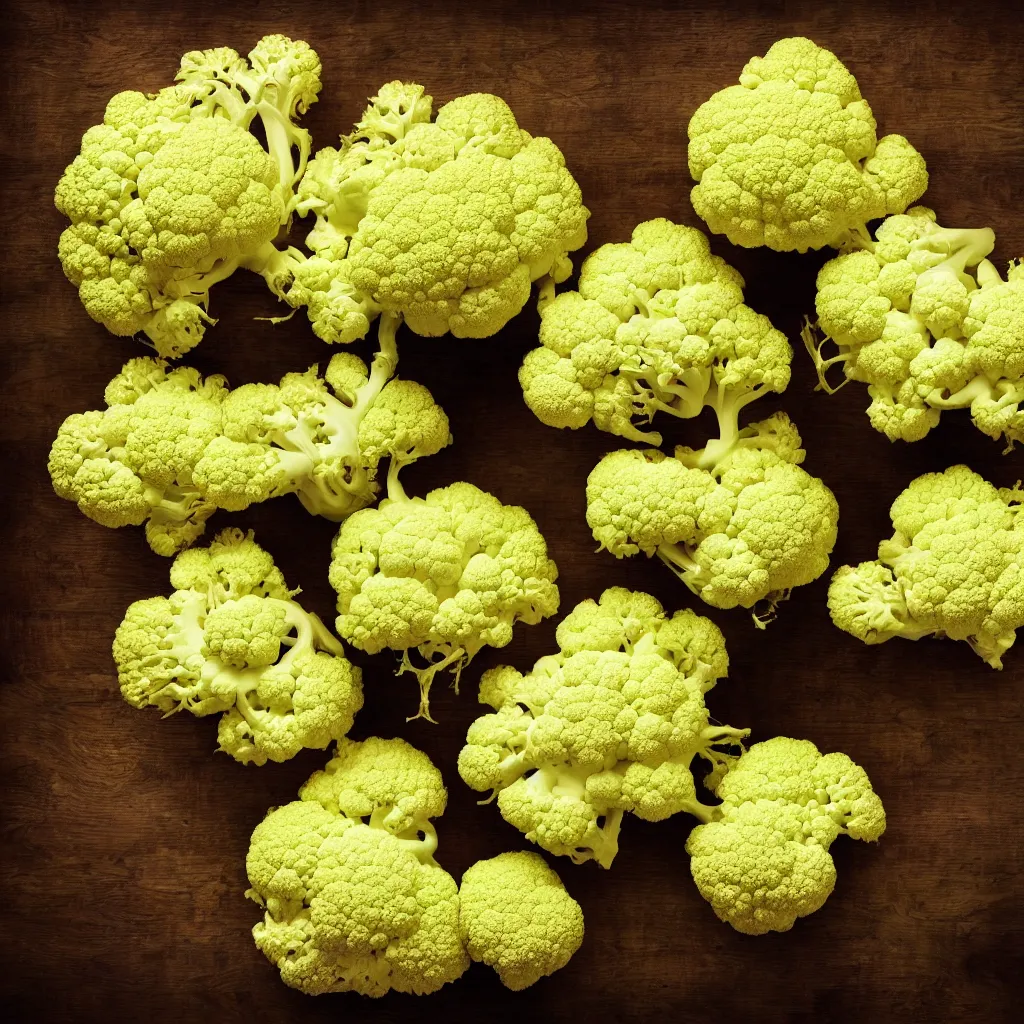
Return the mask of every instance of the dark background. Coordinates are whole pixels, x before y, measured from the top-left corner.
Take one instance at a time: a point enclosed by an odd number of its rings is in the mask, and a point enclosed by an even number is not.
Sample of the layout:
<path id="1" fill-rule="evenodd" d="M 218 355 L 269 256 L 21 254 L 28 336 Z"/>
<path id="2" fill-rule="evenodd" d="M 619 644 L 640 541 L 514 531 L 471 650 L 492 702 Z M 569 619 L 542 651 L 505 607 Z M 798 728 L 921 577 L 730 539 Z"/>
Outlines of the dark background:
<path id="1" fill-rule="evenodd" d="M 464 478 L 533 513 L 560 568 L 564 610 L 614 584 L 652 591 L 669 606 L 706 611 L 726 631 L 732 666 L 708 702 L 719 720 L 753 728 L 753 740 L 787 733 L 848 754 L 867 769 L 888 810 L 889 829 L 879 845 L 837 841 L 838 887 L 825 907 L 784 935 L 749 938 L 718 922 L 691 882 L 683 846 L 693 821 L 684 814 L 658 825 L 627 819 L 614 869 L 555 864 L 586 913 L 586 942 L 567 968 L 521 995 L 508 994 L 482 965 L 432 997 L 304 996 L 285 987 L 248 937 L 259 911 L 242 897 L 248 834 L 270 806 L 286 802 L 326 755 L 310 751 L 287 764 L 248 769 L 213 751 L 215 722 L 137 712 L 119 698 L 110 652 L 112 634 L 131 600 L 168 592 L 168 563 L 148 550 L 141 529 L 104 530 L 52 494 L 45 467 L 49 444 L 64 416 L 99 405 L 105 382 L 142 347 L 89 321 L 54 252 L 63 221 L 51 204 L 53 186 L 113 92 L 169 85 L 183 51 L 228 44 L 245 53 L 263 33 L 280 31 L 311 42 L 325 63 L 323 98 L 305 119 L 317 146 L 335 143 L 381 84 L 396 77 L 423 82 L 439 103 L 470 90 L 502 94 L 530 133 L 550 135 L 562 149 L 592 212 L 588 247 L 626 239 L 637 221 L 661 215 L 701 227 L 688 202 L 685 127 L 691 111 L 777 38 L 802 33 L 835 50 L 856 75 L 883 132 L 903 131 L 926 156 L 933 179 L 925 200 L 948 226 L 994 226 L 997 265 L 1024 253 L 1021 201 L 1024 37 L 1015 5 L 747 4 L 737 11 L 704 7 L 477 3 L 462 13 L 441 4 L 350 3 L 33 3 L 6 3 L 2 62 L 4 187 L 2 448 L 4 459 L 0 760 L 2 775 L 2 1004 L 15 1018 L 42 1021 L 375 1021 L 503 1019 L 629 1021 L 661 1019 L 1005 1021 L 1020 994 L 1022 922 L 1020 705 L 1024 651 L 1010 650 L 1003 673 L 992 672 L 965 645 L 931 640 L 866 648 L 830 625 L 825 605 L 827 576 L 797 591 L 767 632 L 754 631 L 747 613 L 706 609 L 659 564 L 597 555 L 584 518 L 584 479 L 601 454 L 623 442 L 592 429 L 558 433 L 539 424 L 522 404 L 515 369 L 537 336 L 532 306 L 495 338 L 480 342 L 400 336 L 402 374 L 427 384 L 450 415 L 456 444 L 406 474 L 410 493 Z M 756 418 L 784 405 L 806 436 L 808 468 L 835 489 L 843 513 L 833 565 L 869 558 L 890 528 L 887 507 L 913 476 L 963 460 L 1001 486 L 1024 476 L 1021 450 L 1008 456 L 954 412 L 921 444 L 892 444 L 868 427 L 864 387 L 853 384 L 831 399 L 814 391 L 811 363 L 798 348 L 790 391 L 758 403 Z M 415 706 L 415 683 L 391 677 L 389 655 L 365 660 L 366 700 L 353 735 L 402 735 L 431 754 L 451 787 L 438 858 L 457 878 L 474 860 L 527 844 L 491 807 L 479 808 L 454 769 L 481 670 L 504 659 L 524 669 L 553 648 L 554 622 L 519 628 L 507 650 L 482 654 L 465 676 L 462 697 L 439 685 L 432 705 L 441 725 L 404 722 Z M 259 279 L 242 271 L 213 290 L 212 313 L 220 319 L 192 360 L 204 372 L 225 372 L 232 384 L 271 380 L 329 357 L 301 315 L 278 327 L 252 318 L 281 312 Z M 308 607 L 334 619 L 326 570 L 334 527 L 286 498 L 210 525 L 254 527 Z M 815 272 L 826 256 L 736 250 L 718 236 L 711 245 L 745 274 L 748 300 L 798 343 L 798 326 L 813 305 Z M 698 443 L 709 423 L 666 428 L 670 440 Z"/>

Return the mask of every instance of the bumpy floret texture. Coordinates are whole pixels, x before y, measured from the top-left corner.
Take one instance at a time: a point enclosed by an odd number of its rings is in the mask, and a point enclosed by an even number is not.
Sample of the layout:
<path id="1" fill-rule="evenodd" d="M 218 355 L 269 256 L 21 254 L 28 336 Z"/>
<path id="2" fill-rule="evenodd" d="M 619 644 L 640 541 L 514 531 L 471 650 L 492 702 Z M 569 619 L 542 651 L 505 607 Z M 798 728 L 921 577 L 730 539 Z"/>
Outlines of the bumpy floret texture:
<path id="1" fill-rule="evenodd" d="M 881 837 L 886 825 L 884 809 L 864 770 L 843 753 L 821 754 L 810 741 L 778 737 L 754 745 L 729 765 L 715 792 L 722 801 L 712 820 L 694 828 L 685 847 L 691 858 L 691 872 L 700 892 L 720 918 L 739 931 L 755 935 L 789 930 L 798 918 L 820 909 L 833 890 L 837 873 L 828 849 L 840 834 L 871 842 Z"/>
<path id="2" fill-rule="evenodd" d="M 429 718 L 429 689 L 436 672 L 451 667 L 457 674 L 484 646 L 503 647 L 510 642 L 515 622 L 535 624 L 558 609 L 557 568 L 534 521 L 522 507 L 503 505 L 496 497 L 466 482 L 430 491 L 425 498 L 407 497 L 395 480 L 389 478 L 389 496 L 375 509 L 362 509 L 344 522 L 333 543 L 330 580 L 338 595 L 338 634 L 361 650 L 374 654 L 386 648 L 406 652 L 400 671 L 414 671 L 420 683 L 421 697 L 419 715 Z M 416 667 L 408 654 L 414 648 L 427 662 L 426 667 Z"/>
<path id="3" fill-rule="evenodd" d="M 784 413 L 741 430 L 731 448 L 719 457 L 714 441 L 701 452 L 679 447 L 673 459 L 656 450 L 626 450 L 608 453 L 591 472 L 587 485 L 587 520 L 600 547 L 619 558 L 638 554 L 657 555 L 699 598 L 716 608 L 753 607 L 763 601 L 769 607 L 754 620 L 760 623 L 793 588 L 811 582 L 824 572 L 837 535 L 838 505 L 827 485 L 801 468 L 804 455 L 798 431 Z"/>
<path id="4" fill-rule="evenodd" d="M 316 273 L 300 270 L 287 301 L 308 307 L 315 332 L 326 341 L 345 343 L 363 335 L 377 309 L 399 315 L 420 335 L 480 338 L 493 335 L 525 306 L 533 282 L 545 277 L 559 283 L 572 273 L 568 253 L 585 244 L 588 210 L 558 148 L 548 138 L 534 138 L 520 128 L 506 102 L 490 94 L 470 94 L 443 105 L 432 122 L 432 98 L 418 85 L 394 81 L 382 87 L 340 149 L 324 148 L 309 165 L 299 191 L 299 213 L 315 213 L 317 222 L 306 243 L 316 256 Z"/>
<path id="5" fill-rule="evenodd" d="M 881 225 L 870 248 L 842 255 L 824 265 L 818 276 L 816 306 L 819 328 L 825 337 L 820 342 L 811 326 L 805 329 L 804 340 L 819 373 L 819 386 L 833 392 L 825 377 L 828 367 L 841 362 L 846 379 L 866 382 L 871 402 L 867 410 L 872 426 L 892 440 L 917 441 L 938 424 L 942 410 L 968 408 L 976 427 L 993 438 L 1004 437 L 1011 446 L 1024 436 L 1024 267 L 1012 262 L 1004 280 L 987 257 L 996 243 L 992 229 L 947 229 L 937 224 L 932 210 L 916 206 L 903 215 L 890 217 Z M 820 350 L 830 340 L 839 352 L 826 360 Z"/>
<path id="6" fill-rule="evenodd" d="M 743 278 L 719 257 L 711 255 L 706 237 L 698 230 L 660 219 L 638 224 L 629 243 L 603 245 L 583 263 L 578 290 L 565 292 L 541 308 L 540 347 L 528 353 L 518 374 L 527 404 L 544 424 L 575 429 L 593 421 L 598 428 L 635 440 L 661 444 L 660 434 L 640 430 L 633 419 L 650 421 L 658 411 L 688 419 L 710 406 L 717 415 L 724 436 L 738 432 L 738 411 L 767 391 L 783 391 L 789 383 L 792 350 L 785 336 L 743 302 Z"/>
<path id="7" fill-rule="evenodd" d="M 460 976 L 470 964 L 459 931 L 459 898 L 455 880 L 433 859 L 438 837 L 428 816 L 442 814 L 447 797 L 439 773 L 426 756 L 403 741 L 372 738 L 362 743 L 343 742 L 336 757 L 300 790 L 300 799 L 271 811 L 253 832 L 245 866 L 251 887 L 245 894 L 266 911 L 253 930 L 254 943 L 280 971 L 283 982 L 309 995 L 351 991 L 375 998 L 392 991 L 427 995 Z M 399 809 L 416 807 L 419 818 L 412 827 Z M 388 778 L 374 766 L 377 759 L 396 772 Z"/>
<path id="8" fill-rule="evenodd" d="M 505 853 L 474 864 L 464 874 L 460 887 L 460 931 L 470 958 L 494 968 L 505 986 L 514 991 L 522 990 L 565 966 L 582 943 L 584 931 L 583 913 L 578 903 L 569 896 L 557 874 L 535 853 L 520 851 Z"/>
<path id="9" fill-rule="evenodd" d="M 698 108 L 689 122 L 689 171 L 697 183 L 691 192 L 692 205 L 714 233 L 724 234 L 736 245 L 798 251 L 841 245 L 866 233 L 866 222 L 903 211 L 924 193 L 929 179 L 923 158 L 901 134 L 877 138 L 875 118 L 855 79 L 835 55 L 804 37 L 779 39 L 764 56 L 750 59 L 736 84 L 720 90 Z"/>
<path id="10" fill-rule="evenodd" d="M 323 749 L 346 735 L 362 702 L 361 672 L 344 657 L 342 647 L 316 616 L 299 606 L 267 552 L 239 530 L 224 530 L 208 547 L 184 552 L 172 564 L 171 583 L 176 589 L 170 596 L 145 599 L 131 604 L 114 637 L 113 652 L 123 697 L 136 708 L 157 707 L 167 715 L 185 709 L 198 716 L 220 713 L 217 748 L 245 764 L 287 760 L 305 747 Z"/>
<path id="11" fill-rule="evenodd" d="M 200 341 L 211 318 L 206 314 L 210 288 L 242 265 L 265 274 L 280 260 L 272 241 L 288 220 L 309 149 L 308 134 L 293 122 L 316 99 L 320 86 L 320 62 L 308 45 L 279 35 L 262 38 L 247 61 L 228 48 L 186 53 L 174 85 L 149 96 L 133 91 L 118 93 L 108 103 L 102 123 L 85 132 L 80 152 L 56 185 L 55 205 L 71 222 L 58 243 L 58 258 L 91 317 L 119 336 L 144 332 L 160 356 L 177 358 Z M 249 130 L 254 118 L 261 120 L 269 152 Z"/>
<path id="12" fill-rule="evenodd" d="M 890 509 L 895 535 L 879 544 L 878 560 L 840 568 L 833 577 L 828 596 L 829 608 L 834 624 L 867 644 L 877 644 L 899 636 L 910 639 L 933 636 L 965 641 L 988 665 L 1000 669 L 1004 653 L 1013 645 L 1017 630 L 1024 622 L 1024 519 L 1020 514 L 1024 493 L 1020 487 L 998 489 L 964 465 L 956 465 L 940 473 L 929 473 L 915 479 L 898 497 Z"/>
<path id="13" fill-rule="evenodd" d="M 698 755 L 720 770 L 731 756 L 717 747 L 738 745 L 746 731 L 710 724 L 703 696 L 727 672 L 728 662 L 723 636 L 714 624 L 687 609 L 668 616 L 659 602 L 649 595 L 611 587 L 599 599 L 581 602 L 558 626 L 559 654 L 541 658 L 526 676 L 507 666 L 486 671 L 481 681 L 480 699 L 495 709 L 472 723 L 458 765 L 461 777 L 474 790 L 493 793 L 504 818 L 548 852 L 609 867 L 618 851 L 618 835 L 624 811 L 654 822 L 685 810 L 706 820 L 708 809 L 698 801 L 691 764 Z"/>

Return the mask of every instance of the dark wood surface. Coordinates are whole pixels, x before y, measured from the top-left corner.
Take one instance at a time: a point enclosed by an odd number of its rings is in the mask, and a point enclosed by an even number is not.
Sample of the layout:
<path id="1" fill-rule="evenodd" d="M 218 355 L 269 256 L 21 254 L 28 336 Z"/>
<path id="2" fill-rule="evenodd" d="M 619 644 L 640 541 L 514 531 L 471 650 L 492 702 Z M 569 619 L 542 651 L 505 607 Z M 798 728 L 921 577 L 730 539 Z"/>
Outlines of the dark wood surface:
<path id="1" fill-rule="evenodd" d="M 657 825 L 628 820 L 613 870 L 555 864 L 586 913 L 586 941 L 567 969 L 520 995 L 508 994 L 482 965 L 431 998 L 305 997 L 285 987 L 248 937 L 258 911 L 242 897 L 248 835 L 269 806 L 286 802 L 325 755 L 309 751 L 288 764 L 246 769 L 214 751 L 214 722 L 137 712 L 119 698 L 109 646 L 129 602 L 168 591 L 168 563 L 148 551 L 140 529 L 104 530 L 52 494 L 45 467 L 49 443 L 64 416 L 99 405 L 105 381 L 143 348 L 89 321 L 54 252 L 63 221 L 51 204 L 54 183 L 114 91 L 168 85 L 184 50 L 225 44 L 246 52 L 261 34 L 278 30 L 309 41 L 325 61 L 323 96 L 306 120 L 318 146 L 336 142 L 380 84 L 396 77 L 423 82 L 439 102 L 468 91 L 493 91 L 508 99 L 523 127 L 560 145 L 592 211 L 588 248 L 627 238 L 636 221 L 663 215 L 701 227 L 689 204 L 685 125 L 694 108 L 779 37 L 802 33 L 835 50 L 854 72 L 884 131 L 905 132 L 927 158 L 933 181 L 925 200 L 948 225 L 995 227 L 999 265 L 1023 253 L 1024 35 L 1016 5 L 747 4 L 740 12 L 705 7 L 478 4 L 460 15 L 441 4 L 312 2 L 228 4 L 47 3 L 15 0 L 5 5 L 2 67 L 5 240 L 1 281 L 4 312 L 2 657 L 2 990 L 6 1016 L 33 1021 L 467 1021 L 821 1020 L 1006 1021 L 1022 992 L 1021 732 L 1024 650 L 1010 650 L 1003 673 L 988 670 L 963 643 L 897 641 L 871 649 L 831 627 L 825 606 L 827 577 L 797 591 L 767 632 L 755 632 L 746 613 L 705 609 L 658 564 L 597 555 L 584 518 L 584 478 L 601 454 L 621 443 L 593 429 L 559 433 L 544 427 L 523 406 L 515 372 L 538 327 L 532 307 L 490 341 L 423 340 L 401 332 L 402 374 L 426 383 L 450 414 L 456 444 L 407 474 L 411 492 L 465 478 L 534 514 L 559 565 L 564 609 L 614 583 L 653 592 L 670 607 L 696 606 L 725 629 L 733 665 L 708 702 L 719 720 L 752 727 L 755 740 L 788 733 L 849 754 L 868 770 L 888 809 L 889 830 L 876 847 L 841 839 L 833 846 L 839 882 L 827 906 L 784 935 L 746 938 L 717 921 L 692 884 L 683 847 L 693 820 L 684 815 Z M 810 361 L 798 349 L 790 391 L 759 403 L 757 417 L 785 406 L 807 438 L 808 466 L 832 486 L 843 510 L 834 565 L 872 557 L 893 498 L 916 474 L 964 461 L 1002 486 L 1024 476 L 1021 450 L 1005 457 L 961 415 L 949 414 L 924 443 L 892 445 L 867 426 L 864 388 L 854 384 L 832 399 L 814 391 Z M 509 649 L 482 655 L 466 675 L 461 697 L 440 686 L 433 704 L 441 725 L 403 721 L 414 705 L 413 683 L 392 677 L 389 656 L 366 659 L 366 700 L 354 736 L 401 734 L 435 758 L 451 788 L 438 859 L 457 877 L 475 860 L 527 844 L 491 807 L 479 808 L 454 769 L 481 670 L 504 659 L 524 669 L 553 648 L 554 623 L 519 628 Z M 277 327 L 251 318 L 279 311 L 259 280 L 241 271 L 212 294 L 217 324 L 195 354 L 194 365 L 239 383 L 270 380 L 329 357 L 301 316 Z M 253 527 L 312 609 L 331 621 L 334 607 L 326 571 L 333 524 L 310 517 L 289 497 L 212 524 Z M 812 303 L 815 272 L 825 257 L 738 250 L 716 237 L 712 246 L 747 277 L 747 300 L 793 338 Z M 668 431 L 673 440 L 697 442 L 706 422 Z"/>

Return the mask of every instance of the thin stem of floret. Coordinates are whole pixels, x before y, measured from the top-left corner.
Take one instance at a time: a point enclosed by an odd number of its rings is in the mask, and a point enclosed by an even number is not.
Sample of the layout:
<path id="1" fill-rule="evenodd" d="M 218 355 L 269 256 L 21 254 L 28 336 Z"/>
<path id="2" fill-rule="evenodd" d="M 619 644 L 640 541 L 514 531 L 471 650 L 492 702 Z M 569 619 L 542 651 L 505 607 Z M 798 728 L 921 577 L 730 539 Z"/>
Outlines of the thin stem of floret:
<path id="1" fill-rule="evenodd" d="M 239 261 L 234 258 L 218 260 L 204 272 L 198 272 L 185 277 L 168 280 L 158 295 L 154 297 L 153 308 L 160 308 L 180 299 L 199 299 L 204 307 L 209 302 L 209 291 L 216 284 L 230 277 L 239 266 Z M 200 314 L 208 323 L 215 323 L 201 307 Z"/>
<path id="2" fill-rule="evenodd" d="M 623 810 L 616 809 L 608 812 L 605 816 L 605 824 L 597 831 L 597 835 L 589 848 L 576 850 L 570 852 L 570 859 L 576 864 L 581 864 L 590 859 L 595 860 L 602 868 L 609 869 L 618 851 L 618 840 L 623 814 Z"/>
<path id="3" fill-rule="evenodd" d="M 757 602 L 750 613 L 756 629 L 764 630 L 777 616 L 777 605 L 789 599 L 791 592 L 791 587 L 770 592 Z"/>
<path id="4" fill-rule="evenodd" d="M 699 575 L 701 571 L 700 567 L 692 558 L 684 546 L 680 544 L 671 544 L 663 543 L 656 549 L 656 553 L 666 566 L 695 594 L 699 594 L 698 588 L 691 577 Z"/>
<path id="5" fill-rule="evenodd" d="M 295 603 L 275 598 L 266 598 L 273 606 L 281 608 L 284 612 L 286 623 L 297 633 L 294 638 L 287 636 L 282 639 L 282 643 L 290 647 L 278 663 L 278 667 L 287 670 L 295 659 L 300 655 L 312 652 L 314 648 L 314 638 L 318 632 L 327 632 L 318 618 L 314 624 L 314 616 L 306 612 Z"/>
<path id="6" fill-rule="evenodd" d="M 971 380 L 968 384 L 953 394 L 946 394 L 947 389 L 932 389 L 924 400 L 926 404 L 934 408 L 943 409 L 963 408 L 971 405 L 976 398 L 992 396 L 993 390 L 992 384 L 985 375 L 979 375 Z M 1014 403 L 1006 401 L 1007 398 L 1013 399 L 1013 395 L 1008 395 L 999 400 L 1001 406 Z"/>
<path id="7" fill-rule="evenodd" d="M 405 502 L 409 499 L 401 483 L 398 478 L 399 471 L 407 464 L 395 459 L 391 459 L 387 476 L 386 487 L 388 500 Z"/>
<path id="8" fill-rule="evenodd" d="M 417 676 L 420 692 L 420 700 L 418 712 L 406 720 L 411 721 L 423 718 L 429 722 L 436 724 L 429 711 L 429 692 L 436 674 L 453 665 L 460 670 L 465 661 L 468 661 L 468 652 L 462 647 L 450 648 L 441 660 L 432 662 L 424 668 L 418 668 L 411 663 L 408 649 L 403 653 L 403 657 L 396 674 L 399 675 L 405 672 L 411 672 Z M 443 653 L 448 645 L 435 645 L 436 650 Z M 456 674 L 455 685 L 457 691 L 458 676 Z"/>
<path id="9" fill-rule="evenodd" d="M 801 336 L 805 347 L 812 360 L 818 380 L 815 390 L 821 390 L 829 395 L 833 395 L 844 386 L 851 379 L 844 375 L 842 382 L 834 387 L 830 385 L 826 378 L 827 371 L 831 366 L 844 363 L 850 358 L 851 353 L 840 348 L 839 354 L 828 359 L 823 358 L 820 350 L 828 343 L 834 341 L 830 336 L 823 334 L 820 341 L 817 338 L 818 325 L 812 323 L 809 318 L 805 318 L 804 326 L 801 330 Z"/>
<path id="10" fill-rule="evenodd" d="M 556 293 L 556 287 L 553 279 L 550 275 L 546 275 L 538 279 L 537 283 L 538 289 L 537 308 L 539 313 L 543 313 L 544 309 L 548 305 L 554 300 Z"/>
<path id="11" fill-rule="evenodd" d="M 305 262 L 306 258 L 302 252 L 293 245 L 284 250 L 279 249 L 271 242 L 267 242 L 253 254 L 245 258 L 239 265 L 260 275 L 273 293 L 280 299 L 289 303 L 289 290 L 293 284 L 298 266 Z"/>
<path id="12" fill-rule="evenodd" d="M 378 323 L 378 349 L 373 358 L 367 383 L 358 391 L 352 411 L 358 424 L 377 398 L 385 385 L 396 373 L 398 362 L 398 354 L 396 338 L 397 331 L 402 321 L 401 316 L 385 312 L 380 315 Z"/>
<path id="13" fill-rule="evenodd" d="M 198 489 L 190 487 L 169 486 L 162 491 L 151 485 L 146 485 L 144 494 L 151 508 L 150 519 L 156 525 L 193 523 L 198 524 L 206 521 L 216 510 L 216 506 L 206 500 Z"/>
<path id="14" fill-rule="evenodd" d="M 995 234 L 991 228 L 970 229 L 958 228 L 943 228 L 917 239 L 911 243 L 911 249 L 949 253 L 948 258 L 936 267 L 929 268 L 925 273 L 934 273 L 938 271 L 952 270 L 962 274 L 967 267 L 976 265 L 992 251 L 995 245 Z"/>

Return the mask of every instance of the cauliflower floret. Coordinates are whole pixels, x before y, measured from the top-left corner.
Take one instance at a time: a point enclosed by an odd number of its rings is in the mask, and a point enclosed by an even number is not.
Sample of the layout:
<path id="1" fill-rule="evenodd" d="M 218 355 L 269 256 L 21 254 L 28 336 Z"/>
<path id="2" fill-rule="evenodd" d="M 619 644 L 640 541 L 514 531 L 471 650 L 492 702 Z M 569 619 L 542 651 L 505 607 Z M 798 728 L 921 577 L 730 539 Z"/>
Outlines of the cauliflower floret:
<path id="1" fill-rule="evenodd" d="M 565 966 L 582 943 L 584 932 L 583 914 L 579 904 L 569 896 L 557 874 L 537 854 L 529 852 L 508 852 L 472 865 L 463 876 L 459 891 L 461 935 L 471 959 L 493 967 L 506 987 L 514 991 L 522 990 Z"/>
<path id="2" fill-rule="evenodd" d="M 800 36 L 776 41 L 763 57 L 754 57 L 745 65 L 737 84 L 720 90 L 698 108 L 689 122 L 689 171 L 697 183 L 690 193 L 693 207 L 712 230 L 740 246 L 800 251 L 840 245 L 866 233 L 866 222 L 903 211 L 924 193 L 929 179 L 923 158 L 904 137 L 892 134 L 877 140 L 875 119 L 852 74 L 833 53 Z"/>

